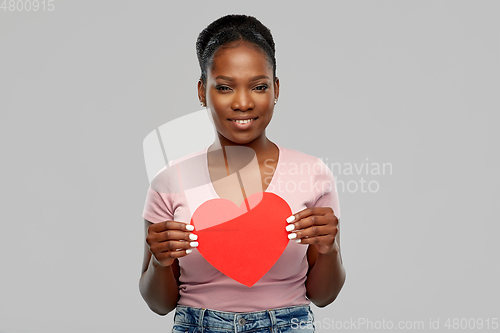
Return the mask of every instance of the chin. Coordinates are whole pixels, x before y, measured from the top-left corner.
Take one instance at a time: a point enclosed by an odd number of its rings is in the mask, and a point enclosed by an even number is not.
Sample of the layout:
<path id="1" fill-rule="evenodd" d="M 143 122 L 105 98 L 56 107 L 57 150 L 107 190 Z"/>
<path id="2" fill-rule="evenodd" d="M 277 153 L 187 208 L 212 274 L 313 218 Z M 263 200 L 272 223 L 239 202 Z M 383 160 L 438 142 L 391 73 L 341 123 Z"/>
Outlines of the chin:
<path id="1" fill-rule="evenodd" d="M 251 137 L 244 137 L 238 136 L 240 137 L 230 136 L 224 136 L 227 140 L 236 144 L 244 145 L 249 143 L 255 140 L 257 138 Z"/>
<path id="2" fill-rule="evenodd" d="M 229 140 L 232 141 L 234 143 L 242 145 L 245 145 L 255 140 L 256 139 L 236 139 L 236 138 L 233 140 Z"/>

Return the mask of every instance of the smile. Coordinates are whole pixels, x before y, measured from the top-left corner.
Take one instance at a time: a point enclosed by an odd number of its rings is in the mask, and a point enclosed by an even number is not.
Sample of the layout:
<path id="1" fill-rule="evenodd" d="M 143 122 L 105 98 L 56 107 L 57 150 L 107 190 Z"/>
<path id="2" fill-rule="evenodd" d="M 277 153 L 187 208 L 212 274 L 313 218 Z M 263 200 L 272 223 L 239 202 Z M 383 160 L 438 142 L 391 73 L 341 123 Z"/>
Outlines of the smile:
<path id="1" fill-rule="evenodd" d="M 244 124 L 249 123 L 257 119 L 258 118 L 253 118 L 253 119 L 237 120 L 229 119 L 229 120 L 240 124 Z"/>

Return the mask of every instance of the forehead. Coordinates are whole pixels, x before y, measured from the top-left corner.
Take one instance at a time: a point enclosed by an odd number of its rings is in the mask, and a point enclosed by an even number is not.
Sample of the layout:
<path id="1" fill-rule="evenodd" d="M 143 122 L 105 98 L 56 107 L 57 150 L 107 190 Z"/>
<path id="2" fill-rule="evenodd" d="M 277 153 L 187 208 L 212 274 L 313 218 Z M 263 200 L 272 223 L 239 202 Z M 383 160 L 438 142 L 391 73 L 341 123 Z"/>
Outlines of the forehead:
<path id="1" fill-rule="evenodd" d="M 268 75 L 271 79 L 272 75 L 272 67 L 268 60 L 266 53 L 259 47 L 251 43 L 243 41 L 235 41 L 219 48 L 214 55 L 212 66 L 208 71 L 208 75 L 215 77 L 219 75 L 223 75 L 242 78 L 249 75 L 255 75 L 259 74 Z"/>

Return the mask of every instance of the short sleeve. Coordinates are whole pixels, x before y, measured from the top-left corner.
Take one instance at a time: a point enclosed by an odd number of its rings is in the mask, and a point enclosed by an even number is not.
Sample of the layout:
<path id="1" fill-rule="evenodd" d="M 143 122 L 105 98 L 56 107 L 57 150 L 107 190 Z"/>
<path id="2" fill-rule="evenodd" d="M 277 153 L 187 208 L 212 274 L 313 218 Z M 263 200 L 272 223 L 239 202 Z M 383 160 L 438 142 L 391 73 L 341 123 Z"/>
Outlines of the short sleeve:
<path id="1" fill-rule="evenodd" d="M 318 192 L 318 197 L 313 207 L 331 207 L 333 211 L 335 216 L 340 220 L 340 210 L 338 194 L 335 179 L 332 172 L 328 167 L 319 157 L 314 169 L 315 179 L 315 187 Z"/>
<path id="2" fill-rule="evenodd" d="M 146 199 L 143 211 L 143 218 L 153 223 L 157 223 L 162 222 L 168 220 L 174 220 L 173 208 L 174 194 L 170 193 L 164 193 L 160 194 L 150 186 L 147 192 Z"/>
<path id="3" fill-rule="evenodd" d="M 181 188 L 178 173 L 178 166 L 169 165 L 160 170 L 151 182 L 147 192 L 146 199 L 143 211 L 143 218 L 153 223 L 162 222 L 168 220 L 174 220 L 175 204 L 176 194 L 179 194 Z"/>

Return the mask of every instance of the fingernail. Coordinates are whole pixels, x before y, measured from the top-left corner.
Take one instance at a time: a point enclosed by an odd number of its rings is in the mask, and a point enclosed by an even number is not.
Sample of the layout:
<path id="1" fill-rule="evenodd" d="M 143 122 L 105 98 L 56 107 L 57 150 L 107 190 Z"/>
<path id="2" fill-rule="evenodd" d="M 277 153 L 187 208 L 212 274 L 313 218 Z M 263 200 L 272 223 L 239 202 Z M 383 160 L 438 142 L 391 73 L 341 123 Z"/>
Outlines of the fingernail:
<path id="1" fill-rule="evenodd" d="M 198 242 L 190 242 L 190 246 L 193 247 L 197 247 L 198 246 Z"/>
<path id="2" fill-rule="evenodd" d="M 301 243 L 301 239 L 296 239 L 295 242 L 297 243 Z"/>
<path id="3" fill-rule="evenodd" d="M 289 240 L 290 239 L 293 239 L 297 237 L 297 234 L 296 233 L 292 233 L 288 235 Z"/>
<path id="4" fill-rule="evenodd" d="M 293 215 L 289 217 L 285 220 L 289 223 L 290 223 L 294 221 L 295 220 L 295 216 Z"/>
<path id="5" fill-rule="evenodd" d="M 192 249 L 187 249 L 186 252 L 188 254 L 192 252 Z"/>
<path id="6" fill-rule="evenodd" d="M 197 240 L 198 236 L 195 234 L 189 234 L 189 238 L 192 240 Z"/>
<path id="7" fill-rule="evenodd" d="M 194 226 L 189 224 L 187 224 L 186 227 L 187 230 L 192 231 L 194 230 Z"/>
<path id="8" fill-rule="evenodd" d="M 286 226 L 286 230 L 288 231 L 292 231 L 295 227 L 293 224 L 289 224 L 291 225 Z"/>

